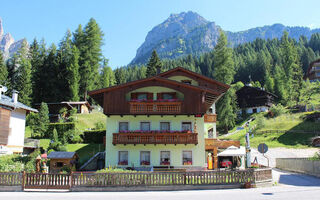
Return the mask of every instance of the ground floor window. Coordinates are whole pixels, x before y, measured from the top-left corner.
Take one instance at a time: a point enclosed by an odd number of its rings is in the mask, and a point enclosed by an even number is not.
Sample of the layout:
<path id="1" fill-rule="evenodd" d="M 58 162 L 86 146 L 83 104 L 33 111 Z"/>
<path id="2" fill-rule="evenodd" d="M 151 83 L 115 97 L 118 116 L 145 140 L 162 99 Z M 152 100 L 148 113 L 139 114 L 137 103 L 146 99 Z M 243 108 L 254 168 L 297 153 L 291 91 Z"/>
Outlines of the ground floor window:
<path id="1" fill-rule="evenodd" d="M 128 165 L 128 151 L 119 151 L 119 156 L 118 161 L 119 159 L 118 165 Z"/>
<path id="2" fill-rule="evenodd" d="M 140 165 L 150 165 L 150 151 L 141 151 L 140 154 Z"/>
<path id="3" fill-rule="evenodd" d="M 170 165 L 170 151 L 161 151 L 160 154 L 160 165 Z"/>
<path id="4" fill-rule="evenodd" d="M 183 151 L 182 162 L 183 160 L 183 165 L 192 165 L 192 151 Z"/>

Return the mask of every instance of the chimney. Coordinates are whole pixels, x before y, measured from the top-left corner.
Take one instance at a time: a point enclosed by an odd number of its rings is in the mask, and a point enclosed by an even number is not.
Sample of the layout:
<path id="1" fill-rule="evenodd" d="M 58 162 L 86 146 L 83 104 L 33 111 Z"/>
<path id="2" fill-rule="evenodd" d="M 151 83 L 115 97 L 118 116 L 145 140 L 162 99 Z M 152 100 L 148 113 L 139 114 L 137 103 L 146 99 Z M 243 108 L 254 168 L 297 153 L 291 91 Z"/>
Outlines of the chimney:
<path id="1" fill-rule="evenodd" d="M 15 90 L 13 90 L 12 93 L 12 101 L 13 103 L 17 103 L 18 101 L 18 94 L 19 92 Z"/>

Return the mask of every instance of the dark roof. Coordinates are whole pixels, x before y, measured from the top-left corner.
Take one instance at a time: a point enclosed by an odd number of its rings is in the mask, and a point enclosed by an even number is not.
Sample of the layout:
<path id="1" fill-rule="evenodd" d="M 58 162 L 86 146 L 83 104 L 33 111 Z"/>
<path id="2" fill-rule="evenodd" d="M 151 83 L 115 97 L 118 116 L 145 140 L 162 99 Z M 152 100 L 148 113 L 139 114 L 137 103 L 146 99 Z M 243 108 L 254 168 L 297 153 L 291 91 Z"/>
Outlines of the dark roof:
<path id="1" fill-rule="evenodd" d="M 15 109 L 21 109 L 34 112 L 38 112 L 38 110 L 30 107 L 26 105 L 19 102 L 15 103 L 12 100 L 12 98 L 2 94 L 1 97 L 0 101 L 0 105 L 1 105 Z"/>
<path id="2" fill-rule="evenodd" d="M 244 90 L 253 90 L 264 93 L 268 94 L 276 98 L 277 98 L 279 97 L 274 94 L 270 92 L 266 91 L 263 89 L 257 87 L 247 86 L 247 85 L 243 87 L 236 92 L 237 94 L 242 92 Z"/>
<path id="3" fill-rule="evenodd" d="M 52 159 L 70 159 L 74 157 L 75 154 L 76 156 L 76 152 L 64 152 L 54 151 L 56 152 L 51 152 L 47 157 L 47 158 Z"/>

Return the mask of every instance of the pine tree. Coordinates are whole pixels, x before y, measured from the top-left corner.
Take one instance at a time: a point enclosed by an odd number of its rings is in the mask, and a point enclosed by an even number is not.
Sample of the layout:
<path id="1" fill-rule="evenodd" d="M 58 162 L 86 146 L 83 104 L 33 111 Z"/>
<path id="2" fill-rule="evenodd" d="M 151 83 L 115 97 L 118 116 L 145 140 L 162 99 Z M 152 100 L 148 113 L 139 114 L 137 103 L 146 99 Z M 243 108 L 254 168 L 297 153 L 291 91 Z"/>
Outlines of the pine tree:
<path id="1" fill-rule="evenodd" d="M 7 83 L 8 79 L 8 71 L 6 65 L 5 65 L 3 56 L 1 50 L 0 52 L 0 85 L 2 85 L 7 86 L 8 82 Z"/>
<path id="2" fill-rule="evenodd" d="M 234 65 L 233 60 L 232 49 L 227 47 L 227 38 L 225 34 L 221 30 L 217 45 L 214 49 L 214 59 L 215 57 L 214 66 L 214 75 L 215 79 L 222 82 L 226 84 L 231 84 L 234 78 L 235 71 L 234 70 Z M 230 89 L 219 101 L 217 105 L 217 108 L 219 124 L 223 129 L 226 134 L 229 128 L 231 128 L 235 125 L 236 115 L 236 110 L 237 106 L 234 100 L 236 98 L 234 89 Z"/>
<path id="3" fill-rule="evenodd" d="M 31 79 L 31 63 L 29 57 L 28 46 L 26 40 L 24 40 L 21 46 L 21 47 L 12 59 L 12 69 L 14 74 L 11 80 L 12 89 L 17 90 L 19 93 L 19 101 L 24 104 L 29 105 L 31 104 L 32 84 Z"/>
<path id="4" fill-rule="evenodd" d="M 102 60 L 102 56 L 101 49 L 102 44 L 103 34 L 100 28 L 96 22 L 92 17 L 82 31 L 80 24 L 74 36 L 74 43 L 77 47 L 80 52 L 79 62 L 80 84 L 80 88 L 79 93 L 85 100 L 87 96 L 87 91 L 94 89 L 98 86 L 99 79 L 98 78 L 99 72 L 98 70 L 100 61 Z"/>
<path id="5" fill-rule="evenodd" d="M 79 51 L 76 46 L 72 44 L 71 37 L 71 32 L 68 30 L 65 35 L 64 39 L 61 41 L 58 52 L 58 62 L 59 73 L 58 78 L 59 80 L 58 85 L 60 89 L 60 99 L 66 101 L 78 101 L 79 99 L 79 82 L 80 78 L 79 73 Z"/>
<path id="6" fill-rule="evenodd" d="M 101 73 L 101 83 L 100 83 L 102 88 L 104 88 L 109 87 L 114 85 L 116 81 L 115 78 L 115 76 L 111 68 L 111 67 L 108 66 L 108 59 L 105 59 L 103 60 L 103 64 L 102 68 L 103 66 Z"/>
<path id="7" fill-rule="evenodd" d="M 122 84 L 126 82 L 125 72 L 124 72 L 123 68 L 118 68 L 116 69 L 114 75 L 115 73 L 115 78 L 117 85 Z"/>
<path id="8" fill-rule="evenodd" d="M 38 122 L 36 128 L 36 130 L 34 130 L 40 137 L 44 137 L 48 129 L 49 123 L 50 123 L 49 118 L 49 111 L 48 107 L 46 103 L 42 102 L 39 110 L 38 117 Z"/>
<path id="9" fill-rule="evenodd" d="M 146 77 L 156 76 L 155 75 L 157 74 L 157 70 L 161 71 L 162 67 L 162 63 L 160 59 L 157 54 L 156 50 L 153 50 L 152 54 L 147 65 Z"/>

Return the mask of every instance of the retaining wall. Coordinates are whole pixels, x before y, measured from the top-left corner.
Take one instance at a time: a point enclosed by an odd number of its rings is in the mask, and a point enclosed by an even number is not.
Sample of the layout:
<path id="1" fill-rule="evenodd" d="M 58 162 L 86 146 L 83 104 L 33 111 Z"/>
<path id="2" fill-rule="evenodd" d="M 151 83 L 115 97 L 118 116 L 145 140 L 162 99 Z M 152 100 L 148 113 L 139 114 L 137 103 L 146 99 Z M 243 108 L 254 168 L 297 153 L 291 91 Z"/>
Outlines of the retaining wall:
<path id="1" fill-rule="evenodd" d="M 320 161 L 318 160 L 311 160 L 308 158 L 276 158 L 276 168 L 278 168 L 284 170 L 313 175 L 319 177 L 320 177 Z"/>

